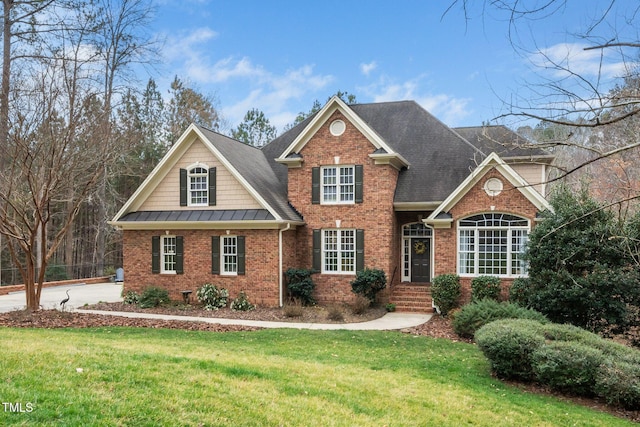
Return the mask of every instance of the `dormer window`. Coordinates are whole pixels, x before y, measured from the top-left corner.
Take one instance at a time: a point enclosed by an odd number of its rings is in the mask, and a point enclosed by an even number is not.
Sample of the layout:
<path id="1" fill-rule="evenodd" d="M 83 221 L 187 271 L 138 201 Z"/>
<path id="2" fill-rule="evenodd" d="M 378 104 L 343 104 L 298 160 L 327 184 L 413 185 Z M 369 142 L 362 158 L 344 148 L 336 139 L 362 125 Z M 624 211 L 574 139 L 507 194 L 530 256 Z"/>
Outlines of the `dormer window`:
<path id="1" fill-rule="evenodd" d="M 196 166 L 188 170 L 189 192 L 189 206 L 208 206 L 208 170 L 200 166 Z"/>
<path id="2" fill-rule="evenodd" d="M 198 163 L 185 169 L 180 169 L 180 206 L 191 206 L 195 207 L 204 206 L 216 206 L 216 167 L 207 168 L 207 166 Z"/>

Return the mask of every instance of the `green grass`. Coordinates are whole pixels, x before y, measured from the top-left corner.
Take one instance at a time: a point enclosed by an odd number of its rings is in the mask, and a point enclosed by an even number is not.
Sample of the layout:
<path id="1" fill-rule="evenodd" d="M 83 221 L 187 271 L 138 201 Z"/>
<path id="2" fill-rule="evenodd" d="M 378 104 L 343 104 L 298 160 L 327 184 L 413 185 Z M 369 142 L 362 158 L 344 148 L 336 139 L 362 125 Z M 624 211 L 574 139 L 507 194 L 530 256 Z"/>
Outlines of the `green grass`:
<path id="1" fill-rule="evenodd" d="M 255 332 L 222 334 L 173 330 L 120 328 L 53 330 L 0 328 L 0 401 L 33 405 L 33 411 L 21 413 L 7 412 L 0 405 L 0 425 L 129 426 L 229 426 L 424 426 L 428 425 L 451 426 L 600 426 L 633 425 L 627 421 L 550 397 L 534 395 L 503 384 L 490 376 L 488 364 L 475 346 L 391 332 L 266 330 Z"/>

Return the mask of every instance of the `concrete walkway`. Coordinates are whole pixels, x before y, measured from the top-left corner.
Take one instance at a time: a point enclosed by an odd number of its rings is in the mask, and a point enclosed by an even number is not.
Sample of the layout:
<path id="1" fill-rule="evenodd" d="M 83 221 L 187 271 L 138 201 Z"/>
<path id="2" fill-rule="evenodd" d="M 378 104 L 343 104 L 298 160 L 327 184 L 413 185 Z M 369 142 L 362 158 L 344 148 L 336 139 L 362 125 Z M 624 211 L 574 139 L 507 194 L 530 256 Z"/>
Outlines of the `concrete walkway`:
<path id="1" fill-rule="evenodd" d="M 262 321 L 235 319 L 188 316 L 165 315 L 148 313 L 104 311 L 94 310 L 78 310 L 78 312 L 106 315 L 119 316 L 134 318 L 170 320 L 195 321 L 217 324 L 228 325 L 239 325 L 268 328 L 286 328 L 301 329 L 324 330 L 398 330 L 413 327 L 423 324 L 431 318 L 431 314 L 401 313 L 388 313 L 380 318 L 366 322 L 333 324 Z"/>
<path id="2" fill-rule="evenodd" d="M 81 310 L 77 312 L 96 314 L 137 318 L 171 320 L 195 321 L 227 325 L 241 325 L 268 328 L 285 328 L 323 330 L 397 330 L 414 327 L 426 322 L 431 318 L 431 314 L 401 313 L 387 313 L 383 317 L 371 321 L 356 323 L 330 324 L 263 321 L 236 319 L 167 315 L 147 313 L 103 311 L 97 310 Z M 65 291 L 69 291 L 70 299 L 66 306 L 66 311 L 74 311 L 87 304 L 94 304 L 100 302 L 121 302 L 122 284 L 105 283 L 87 285 L 79 284 L 47 288 L 43 288 L 41 298 L 41 306 L 45 309 L 60 309 L 59 302 L 67 296 Z M 6 312 L 23 309 L 25 305 L 25 292 L 21 291 L 0 296 L 0 312 Z"/>

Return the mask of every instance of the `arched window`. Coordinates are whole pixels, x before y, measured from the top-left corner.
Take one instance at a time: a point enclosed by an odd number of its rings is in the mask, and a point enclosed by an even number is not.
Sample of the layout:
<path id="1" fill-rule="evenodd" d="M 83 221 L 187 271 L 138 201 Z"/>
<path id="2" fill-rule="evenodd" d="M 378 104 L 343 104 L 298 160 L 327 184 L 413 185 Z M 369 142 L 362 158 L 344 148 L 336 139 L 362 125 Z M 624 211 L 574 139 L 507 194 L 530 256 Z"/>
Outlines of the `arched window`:
<path id="1" fill-rule="evenodd" d="M 189 206 L 208 206 L 208 170 L 205 166 L 197 165 L 189 169 L 188 168 L 189 196 Z"/>
<path id="2" fill-rule="evenodd" d="M 522 258 L 528 238 L 530 227 L 529 221 L 525 218 L 507 214 L 494 212 L 475 215 L 462 219 L 458 223 L 458 274 L 467 276 L 490 275 L 506 277 L 514 277 L 526 275 L 526 265 Z"/>

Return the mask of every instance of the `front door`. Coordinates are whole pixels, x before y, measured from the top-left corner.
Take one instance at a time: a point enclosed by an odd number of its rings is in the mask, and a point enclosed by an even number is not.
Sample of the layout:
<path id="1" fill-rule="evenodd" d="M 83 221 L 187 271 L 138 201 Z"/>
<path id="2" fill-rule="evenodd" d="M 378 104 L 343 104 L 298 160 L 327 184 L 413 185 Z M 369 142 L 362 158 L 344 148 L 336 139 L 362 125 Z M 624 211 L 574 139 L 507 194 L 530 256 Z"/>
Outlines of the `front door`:
<path id="1" fill-rule="evenodd" d="M 431 242 L 429 238 L 413 238 L 411 241 L 411 282 L 422 282 L 426 283 L 430 282 L 430 262 L 431 256 L 430 252 Z"/>

